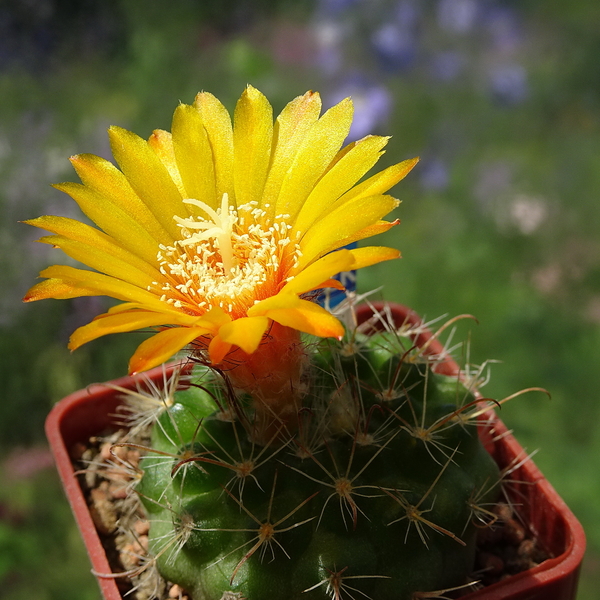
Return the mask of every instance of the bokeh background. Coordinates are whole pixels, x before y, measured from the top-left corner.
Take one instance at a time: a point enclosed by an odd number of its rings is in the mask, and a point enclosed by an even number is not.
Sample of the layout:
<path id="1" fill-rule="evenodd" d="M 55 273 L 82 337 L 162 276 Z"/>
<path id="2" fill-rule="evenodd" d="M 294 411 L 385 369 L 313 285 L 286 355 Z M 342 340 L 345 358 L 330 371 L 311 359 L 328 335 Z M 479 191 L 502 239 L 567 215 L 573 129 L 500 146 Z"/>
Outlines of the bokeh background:
<path id="1" fill-rule="evenodd" d="M 472 330 L 471 361 L 497 360 L 485 393 L 498 399 L 527 386 L 546 386 L 553 398 L 530 394 L 506 404 L 501 415 L 528 450 L 541 449 L 534 459 L 586 527 L 589 543 L 578 599 L 595 600 L 600 579 L 600 121 L 600 3 L 592 0 L 286 0 L 4 0 L 0 1 L 0 527 L 0 596 L 8 600 L 97 600 L 100 595 L 49 457 L 43 434 L 43 420 L 55 401 L 84 385 L 124 374 L 128 357 L 143 333 L 98 340 L 72 354 L 65 348 L 69 333 L 107 307 L 104 299 L 85 298 L 25 305 L 19 301 L 41 268 L 63 259 L 60 253 L 35 242 L 40 232 L 18 222 L 44 213 L 78 217 L 76 204 L 48 184 L 76 179 L 66 158 L 80 151 L 110 157 L 105 129 L 115 123 L 147 137 L 154 128 L 169 129 L 172 112 L 178 101 L 191 102 L 199 89 L 213 92 L 231 109 L 247 82 L 265 92 L 278 112 L 287 101 L 309 89 L 320 90 L 328 107 L 348 95 L 354 96 L 357 117 L 350 135 L 356 140 L 367 133 L 393 134 L 383 165 L 419 155 L 422 163 L 393 192 L 404 202 L 396 212 L 403 222 L 380 242 L 401 248 L 405 258 L 360 272 L 360 292 L 384 286 L 376 296 L 409 304 L 426 317 L 472 313 L 480 323 L 460 326 Z"/>

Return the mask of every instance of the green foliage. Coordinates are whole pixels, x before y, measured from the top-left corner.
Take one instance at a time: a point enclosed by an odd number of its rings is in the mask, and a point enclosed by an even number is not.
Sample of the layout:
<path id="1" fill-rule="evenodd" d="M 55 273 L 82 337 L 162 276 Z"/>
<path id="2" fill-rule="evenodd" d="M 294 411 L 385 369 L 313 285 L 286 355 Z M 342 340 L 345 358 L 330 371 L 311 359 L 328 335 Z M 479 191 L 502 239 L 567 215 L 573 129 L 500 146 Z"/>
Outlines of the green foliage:
<path id="1" fill-rule="evenodd" d="M 0 491 L 0 581 L 3 600 L 89 600 L 99 600 L 99 592 L 89 569 L 89 562 L 80 536 L 65 498 L 57 474 L 51 471 L 39 472 L 35 478 L 17 479 L 2 470 L 2 485 Z M 69 583 L 68 587 L 64 585 L 65 578 Z"/>

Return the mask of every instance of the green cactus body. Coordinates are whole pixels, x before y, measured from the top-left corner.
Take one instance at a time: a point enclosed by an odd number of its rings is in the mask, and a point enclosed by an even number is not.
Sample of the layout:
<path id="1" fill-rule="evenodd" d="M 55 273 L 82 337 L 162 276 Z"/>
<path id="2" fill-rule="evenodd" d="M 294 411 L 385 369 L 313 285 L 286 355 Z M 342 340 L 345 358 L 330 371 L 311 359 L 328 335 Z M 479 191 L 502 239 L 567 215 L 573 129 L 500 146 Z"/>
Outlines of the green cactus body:
<path id="1" fill-rule="evenodd" d="M 253 428 L 252 399 L 224 385 L 223 375 L 203 366 L 195 367 L 191 388 L 175 393 L 173 404 L 159 416 L 152 431 L 153 452 L 146 457 L 139 492 L 151 520 L 150 545 L 162 575 L 187 590 L 194 600 L 245 598 L 252 600 L 312 600 L 366 597 L 378 600 L 408 600 L 415 591 L 441 590 L 467 583 L 475 552 L 474 497 L 481 507 L 496 499 L 499 470 L 479 441 L 474 420 L 467 417 L 474 397 L 456 378 L 435 374 L 435 361 L 393 331 L 366 336 L 356 332 L 350 340 L 312 342 L 306 345 L 309 360 L 302 376 L 302 406 L 295 427 L 281 426 L 262 444 Z"/>

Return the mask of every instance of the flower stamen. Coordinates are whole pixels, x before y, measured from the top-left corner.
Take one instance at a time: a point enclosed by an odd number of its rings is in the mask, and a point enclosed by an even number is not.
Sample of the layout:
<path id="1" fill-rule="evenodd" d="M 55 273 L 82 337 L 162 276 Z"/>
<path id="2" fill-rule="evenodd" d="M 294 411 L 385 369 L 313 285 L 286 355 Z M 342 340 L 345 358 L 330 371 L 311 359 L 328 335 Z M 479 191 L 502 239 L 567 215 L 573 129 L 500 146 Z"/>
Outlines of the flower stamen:
<path id="1" fill-rule="evenodd" d="M 204 202 L 193 198 L 183 199 L 184 203 L 196 206 L 206 213 L 213 220 L 206 222 L 197 222 L 190 218 L 185 220 L 177 216 L 173 217 L 180 227 L 187 229 L 205 229 L 203 234 L 198 233 L 191 235 L 188 239 L 179 241 L 180 245 L 189 245 L 214 237 L 217 242 L 222 261 L 224 274 L 228 277 L 232 272 L 234 265 L 234 256 L 232 240 L 233 228 L 237 221 L 237 212 L 229 207 L 228 194 L 224 193 L 221 200 L 220 215 Z"/>
<path id="2" fill-rule="evenodd" d="M 183 200 L 201 209 L 209 218 L 195 217 L 174 217 L 182 232 L 182 238 L 170 246 L 161 245 L 157 256 L 161 272 L 168 280 L 161 285 L 161 299 L 166 302 L 191 314 L 202 314 L 207 308 L 217 306 L 237 317 L 244 316 L 248 308 L 257 302 L 276 293 L 285 281 L 279 275 L 283 262 L 295 264 L 298 260 L 298 249 L 290 253 L 288 233 L 291 228 L 285 220 L 289 215 L 278 215 L 273 222 L 266 221 L 266 213 L 253 202 L 242 205 L 237 209 L 229 205 L 227 192 L 222 197 L 221 207 L 216 210 L 196 198 Z"/>

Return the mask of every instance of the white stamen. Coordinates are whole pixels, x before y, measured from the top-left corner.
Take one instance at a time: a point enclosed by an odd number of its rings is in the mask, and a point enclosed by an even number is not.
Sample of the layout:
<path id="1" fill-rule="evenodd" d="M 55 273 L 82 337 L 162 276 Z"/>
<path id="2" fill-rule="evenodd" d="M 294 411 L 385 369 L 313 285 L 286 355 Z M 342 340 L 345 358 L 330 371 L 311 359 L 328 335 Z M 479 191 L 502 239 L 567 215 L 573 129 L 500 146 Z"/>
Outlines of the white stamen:
<path id="1" fill-rule="evenodd" d="M 220 207 L 216 210 L 200 200 L 190 198 L 183 201 L 200 209 L 207 217 L 173 217 L 180 228 L 182 237 L 171 246 L 161 245 L 157 255 L 160 271 L 167 278 L 160 285 L 162 300 L 177 308 L 185 308 L 192 314 L 201 314 L 211 306 L 219 306 L 228 311 L 243 313 L 256 302 L 257 292 L 261 287 L 281 280 L 281 275 L 277 275 L 281 264 L 298 263 L 299 245 L 291 243 L 288 232 L 291 227 L 284 219 L 266 220 L 266 213 L 254 200 L 236 208 L 230 207 L 226 192 L 222 198 Z"/>

